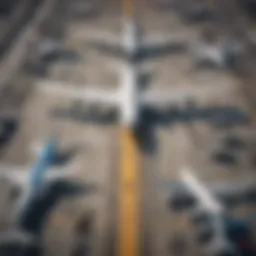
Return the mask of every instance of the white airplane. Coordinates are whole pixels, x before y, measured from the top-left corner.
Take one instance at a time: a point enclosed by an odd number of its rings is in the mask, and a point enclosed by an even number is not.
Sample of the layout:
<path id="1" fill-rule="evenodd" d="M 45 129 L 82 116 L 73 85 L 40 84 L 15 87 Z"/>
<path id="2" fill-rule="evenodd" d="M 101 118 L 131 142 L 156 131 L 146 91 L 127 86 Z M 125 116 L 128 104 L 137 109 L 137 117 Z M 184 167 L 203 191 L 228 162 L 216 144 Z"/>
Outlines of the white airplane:
<path id="1" fill-rule="evenodd" d="M 37 86 L 44 92 L 52 94 L 54 93 L 59 96 L 64 96 L 76 100 L 80 100 L 92 105 L 99 104 L 116 107 L 119 112 L 119 123 L 132 128 L 136 127 L 140 122 L 140 117 L 141 109 L 146 108 L 151 108 L 159 109 L 170 106 L 186 106 L 188 100 L 195 99 L 204 99 L 210 96 L 212 98 L 217 97 L 221 97 L 230 91 L 230 84 L 213 87 L 202 86 L 194 87 L 188 86 L 180 87 L 176 87 L 172 89 L 160 90 L 151 90 L 143 91 L 141 87 L 141 78 L 142 74 L 141 69 L 130 63 L 122 63 L 117 67 L 121 70 L 120 85 L 117 90 L 113 90 L 105 91 L 101 89 L 97 89 L 93 86 L 92 88 L 86 88 L 78 87 L 74 84 L 65 84 L 64 82 L 49 80 L 37 80 Z"/>
<path id="2" fill-rule="evenodd" d="M 170 52 L 180 51 L 184 51 L 187 47 L 186 38 L 180 34 L 170 34 L 172 35 L 162 34 L 144 37 L 142 34 L 142 30 L 135 18 L 125 18 L 123 25 L 123 30 L 121 38 L 111 33 L 104 31 L 100 31 L 96 30 L 90 31 L 85 32 L 85 34 L 78 35 L 78 39 L 83 39 L 100 49 L 106 50 L 109 53 L 116 53 L 124 57 L 129 60 L 137 60 L 138 58 L 142 58 L 156 56 Z"/>
<path id="3" fill-rule="evenodd" d="M 210 45 L 202 43 L 201 42 L 194 50 L 194 57 L 197 64 L 201 66 L 201 65 L 206 64 L 214 66 L 221 68 L 224 68 L 226 65 L 226 61 L 224 51 L 222 45 Z"/>
<path id="4" fill-rule="evenodd" d="M 198 206 L 197 212 L 202 212 L 208 216 L 209 220 L 209 224 L 213 234 L 211 240 L 206 243 L 205 248 L 207 254 L 212 255 L 219 255 L 219 253 L 229 253 L 237 251 L 233 244 L 229 240 L 226 235 L 225 222 L 225 209 L 215 197 L 209 190 L 209 189 L 202 184 L 191 172 L 190 168 L 184 168 L 181 172 L 181 177 L 182 181 L 190 192 L 194 195 L 198 202 L 197 208 Z"/>
<path id="5" fill-rule="evenodd" d="M 54 169 L 50 167 L 54 164 L 54 160 L 58 152 L 58 144 L 56 138 L 51 138 L 46 141 L 35 163 L 29 171 L 29 167 L 25 168 L 20 167 L 0 166 L 0 177 L 10 180 L 20 190 L 20 194 L 14 204 L 11 215 L 13 222 L 13 228 L 6 232 L 0 232 L 0 246 L 3 244 L 13 242 L 18 242 L 27 244 L 33 241 L 34 237 L 28 230 L 27 226 L 23 223 L 23 219 L 26 218 L 29 213 L 30 209 L 34 204 L 36 200 L 45 194 L 45 186 L 51 182 L 64 178 L 68 178 L 75 174 L 78 170 L 71 169 L 71 166 Z"/>
<path id="6" fill-rule="evenodd" d="M 242 42 L 234 41 L 235 40 L 228 42 L 223 42 L 207 43 L 203 41 L 197 43 L 197 45 L 191 50 L 194 60 L 195 64 L 200 67 L 207 66 L 213 67 L 221 69 L 230 68 L 234 66 L 236 58 L 241 55 L 244 51 L 245 47 Z"/>
<path id="7" fill-rule="evenodd" d="M 228 182 L 224 182 L 212 183 L 206 185 L 211 194 L 215 196 L 220 202 L 229 207 L 240 205 L 244 203 L 256 203 L 256 196 L 255 179 L 251 177 L 242 179 L 236 181 Z M 191 194 L 183 183 L 176 183 L 178 182 L 170 183 L 168 182 L 166 185 L 170 191 L 172 195 L 171 202 L 171 207 L 175 210 L 182 210 L 191 208 L 195 203 L 192 197 Z"/>

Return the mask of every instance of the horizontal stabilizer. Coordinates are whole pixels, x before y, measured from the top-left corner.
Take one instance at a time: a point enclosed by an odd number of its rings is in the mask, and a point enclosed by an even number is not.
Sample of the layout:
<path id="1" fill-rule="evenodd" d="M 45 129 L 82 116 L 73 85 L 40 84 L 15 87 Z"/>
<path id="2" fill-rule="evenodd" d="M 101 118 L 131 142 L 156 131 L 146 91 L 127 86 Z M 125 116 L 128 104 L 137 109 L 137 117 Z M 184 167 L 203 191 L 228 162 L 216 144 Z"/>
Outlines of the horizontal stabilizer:
<path id="1" fill-rule="evenodd" d="M 225 86 L 217 87 L 201 86 L 192 87 L 184 86 L 184 87 L 168 89 L 159 91 L 160 90 L 151 90 L 146 92 L 142 94 L 141 103 L 145 105 L 152 106 L 166 106 L 176 104 L 181 104 L 185 103 L 186 105 L 187 100 L 194 99 L 203 99 L 207 99 L 207 97 L 216 97 L 216 98 L 220 96 L 227 95 L 227 92 L 231 89 L 229 83 Z"/>

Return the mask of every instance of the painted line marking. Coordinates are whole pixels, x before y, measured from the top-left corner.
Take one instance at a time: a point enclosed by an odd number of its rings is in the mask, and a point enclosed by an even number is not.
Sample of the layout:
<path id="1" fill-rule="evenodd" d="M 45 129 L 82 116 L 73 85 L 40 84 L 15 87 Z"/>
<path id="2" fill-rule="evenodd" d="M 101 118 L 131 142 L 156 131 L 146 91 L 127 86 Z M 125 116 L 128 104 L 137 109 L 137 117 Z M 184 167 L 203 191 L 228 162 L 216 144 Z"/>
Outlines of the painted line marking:
<path id="1" fill-rule="evenodd" d="M 135 7 L 134 4 L 134 0 L 123 0 L 123 15 L 126 17 L 130 18 L 134 15 L 134 11 Z"/>
<path id="2" fill-rule="evenodd" d="M 121 169 L 120 178 L 119 210 L 118 241 L 118 256 L 139 256 L 139 239 L 140 241 L 139 232 L 139 175 L 138 168 L 139 162 L 138 155 L 138 150 L 136 141 L 131 130 L 123 127 L 120 130 L 120 171 Z"/>

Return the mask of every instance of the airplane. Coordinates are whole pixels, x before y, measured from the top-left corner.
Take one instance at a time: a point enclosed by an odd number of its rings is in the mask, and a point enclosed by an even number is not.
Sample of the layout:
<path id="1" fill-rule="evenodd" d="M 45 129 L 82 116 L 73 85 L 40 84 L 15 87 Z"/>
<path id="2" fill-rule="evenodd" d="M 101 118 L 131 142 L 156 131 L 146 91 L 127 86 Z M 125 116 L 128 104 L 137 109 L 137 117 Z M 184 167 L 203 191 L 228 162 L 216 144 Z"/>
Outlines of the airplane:
<path id="1" fill-rule="evenodd" d="M 74 99 L 75 100 L 80 100 L 91 105 L 99 104 L 116 107 L 119 112 L 119 118 L 118 122 L 125 126 L 132 128 L 136 128 L 140 123 L 140 114 L 142 109 L 146 108 L 160 110 L 165 107 L 172 106 L 182 106 L 186 105 L 187 101 L 191 99 L 203 99 L 211 94 L 211 98 L 220 97 L 230 90 L 230 84 L 213 87 L 202 86 L 194 87 L 176 87 L 172 89 L 161 90 L 151 90 L 143 91 L 141 81 L 142 75 L 141 70 L 134 65 L 127 63 L 120 63 L 117 67 L 121 69 L 120 86 L 117 90 L 102 91 L 104 90 L 93 88 L 84 88 L 78 87 L 74 84 L 64 84 L 66 83 L 52 80 L 37 80 L 36 85 L 43 92 Z"/>
<path id="2" fill-rule="evenodd" d="M 212 234 L 210 241 L 206 241 L 205 248 L 204 248 L 209 255 L 222 255 L 222 253 L 228 253 L 228 254 L 236 252 L 236 249 L 226 235 L 225 224 L 225 219 L 226 215 L 225 210 L 223 206 L 211 193 L 208 188 L 201 183 L 192 173 L 188 167 L 182 169 L 181 173 L 181 177 L 182 181 L 189 191 L 195 196 L 197 201 L 196 210 L 197 214 L 207 216 L 207 224 L 198 227 L 198 229 L 202 235 L 210 229 Z"/>
<path id="3" fill-rule="evenodd" d="M 246 196 L 253 196 L 254 203 L 256 198 L 255 195 L 256 190 L 254 186 L 255 182 L 250 178 L 239 182 L 211 184 L 206 187 L 199 181 L 188 167 L 184 167 L 181 172 L 181 183 L 171 185 L 172 190 L 171 203 L 172 209 L 180 211 L 181 210 L 188 210 L 188 212 L 192 218 L 191 219 L 196 226 L 199 240 L 204 246 L 205 251 L 211 255 L 224 255 L 220 253 L 228 253 L 226 255 L 236 255 L 237 251 L 250 250 L 251 244 L 244 244 L 245 240 L 249 242 L 250 240 L 250 226 L 254 221 L 249 218 L 245 219 L 234 218 L 228 214 L 226 208 L 229 202 L 231 201 L 231 205 L 241 204 Z M 243 234 L 237 235 L 238 230 L 243 230 Z"/>
<path id="4" fill-rule="evenodd" d="M 8 230 L 0 233 L 0 247 L 5 244 L 19 242 L 27 245 L 34 242 L 36 238 L 30 230 L 26 220 L 36 202 L 42 198 L 47 191 L 46 186 L 61 179 L 66 179 L 77 173 L 77 170 L 71 169 L 71 167 L 59 168 L 51 168 L 58 153 L 58 143 L 55 137 L 50 137 L 45 143 L 36 161 L 28 172 L 26 167 L 25 169 L 18 167 L 0 166 L 0 178 L 7 179 L 12 183 L 21 191 L 14 202 L 11 214 L 12 227 Z M 37 217 L 33 216 L 34 217 L 29 216 L 31 220 Z"/>
<path id="5" fill-rule="evenodd" d="M 245 47 L 244 43 L 237 40 L 232 40 L 220 42 L 208 42 L 207 43 L 205 39 L 201 39 L 191 50 L 195 65 L 200 68 L 207 67 L 211 67 L 221 69 L 225 69 L 234 68 L 236 63 L 237 57 L 241 55 L 245 51 Z"/>
<path id="6" fill-rule="evenodd" d="M 197 66 L 200 67 L 207 66 L 211 66 L 221 68 L 225 68 L 226 66 L 226 61 L 222 45 L 210 45 L 202 43 L 197 46 L 197 47 L 193 49 L 194 58 Z"/>
<path id="7" fill-rule="evenodd" d="M 236 181 L 228 182 L 211 183 L 207 185 L 208 189 L 220 202 L 229 207 L 234 207 L 241 204 L 248 203 L 256 203 L 256 195 L 255 182 L 252 177 L 242 179 Z M 194 206 L 195 206 L 196 202 L 195 197 L 188 191 L 187 187 L 185 187 L 183 183 L 179 183 L 175 182 L 176 183 L 169 183 L 167 184 L 170 189 L 172 195 L 170 203 L 171 208 L 177 211 L 189 209 Z"/>
<path id="8" fill-rule="evenodd" d="M 78 35 L 78 39 L 83 39 L 93 46 L 99 49 L 104 50 L 104 52 L 124 57 L 126 60 L 133 61 L 141 60 L 162 55 L 166 55 L 168 53 L 182 52 L 186 51 L 188 45 L 184 37 L 180 34 L 176 34 L 172 33 L 171 35 L 162 34 L 150 36 L 142 36 L 142 30 L 137 20 L 133 17 L 126 17 L 123 22 L 123 30 L 121 38 L 108 32 L 95 30 L 91 31 L 86 31 L 86 33 Z"/>

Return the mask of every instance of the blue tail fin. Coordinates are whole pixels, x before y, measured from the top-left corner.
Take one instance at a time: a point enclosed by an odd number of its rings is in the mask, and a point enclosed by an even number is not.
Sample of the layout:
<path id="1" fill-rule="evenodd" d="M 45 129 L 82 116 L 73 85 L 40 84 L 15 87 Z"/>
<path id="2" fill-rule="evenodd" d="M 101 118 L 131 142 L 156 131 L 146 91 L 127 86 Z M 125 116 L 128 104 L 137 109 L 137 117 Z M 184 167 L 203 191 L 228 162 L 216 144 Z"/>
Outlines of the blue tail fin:
<path id="1" fill-rule="evenodd" d="M 42 184 L 43 180 L 46 172 L 48 168 L 53 162 L 56 155 L 57 147 L 57 140 L 54 138 L 50 138 L 45 144 L 42 151 L 33 167 L 32 166 L 31 172 L 29 176 L 29 184 L 32 188 L 36 188 Z"/>

